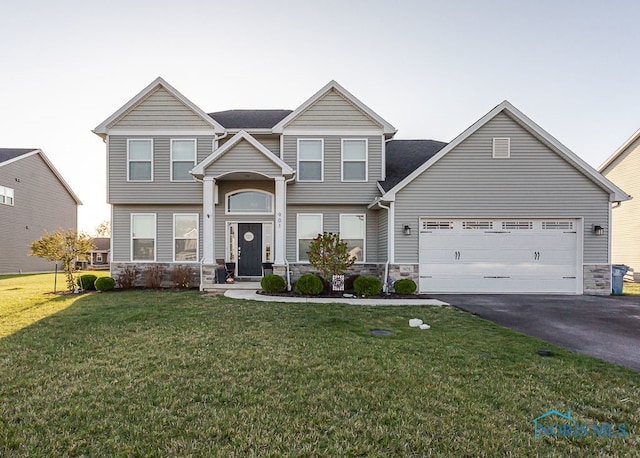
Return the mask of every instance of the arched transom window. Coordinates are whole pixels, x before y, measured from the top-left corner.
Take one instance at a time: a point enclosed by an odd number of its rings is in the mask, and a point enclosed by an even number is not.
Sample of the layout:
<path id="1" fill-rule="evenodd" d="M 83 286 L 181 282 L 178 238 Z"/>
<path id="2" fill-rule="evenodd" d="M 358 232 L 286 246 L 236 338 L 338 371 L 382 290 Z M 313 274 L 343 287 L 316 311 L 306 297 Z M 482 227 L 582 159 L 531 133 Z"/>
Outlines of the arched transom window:
<path id="1" fill-rule="evenodd" d="M 239 190 L 227 194 L 226 199 L 226 214 L 273 214 L 273 194 L 259 190 Z"/>

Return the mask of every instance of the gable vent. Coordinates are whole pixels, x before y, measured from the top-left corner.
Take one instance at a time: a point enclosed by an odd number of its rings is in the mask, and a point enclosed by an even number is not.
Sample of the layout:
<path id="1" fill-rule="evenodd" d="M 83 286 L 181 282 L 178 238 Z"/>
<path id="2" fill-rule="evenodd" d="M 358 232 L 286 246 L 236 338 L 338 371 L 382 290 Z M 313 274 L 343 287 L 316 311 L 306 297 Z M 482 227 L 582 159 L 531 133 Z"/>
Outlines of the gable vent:
<path id="1" fill-rule="evenodd" d="M 493 158 L 505 159 L 510 157 L 510 138 L 493 138 Z"/>

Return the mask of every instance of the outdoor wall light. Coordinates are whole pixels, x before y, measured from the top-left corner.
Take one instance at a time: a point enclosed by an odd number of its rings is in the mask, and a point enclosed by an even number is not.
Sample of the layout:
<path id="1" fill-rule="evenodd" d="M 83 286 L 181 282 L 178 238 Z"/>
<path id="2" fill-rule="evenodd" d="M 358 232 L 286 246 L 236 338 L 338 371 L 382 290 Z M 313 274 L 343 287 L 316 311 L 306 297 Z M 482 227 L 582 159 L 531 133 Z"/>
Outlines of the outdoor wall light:
<path id="1" fill-rule="evenodd" d="M 598 225 L 593 225 L 593 231 L 596 236 L 600 236 L 604 235 L 604 229 L 602 226 Z"/>
<path id="2" fill-rule="evenodd" d="M 411 235 L 411 227 L 408 225 L 404 225 L 403 230 L 404 235 Z"/>

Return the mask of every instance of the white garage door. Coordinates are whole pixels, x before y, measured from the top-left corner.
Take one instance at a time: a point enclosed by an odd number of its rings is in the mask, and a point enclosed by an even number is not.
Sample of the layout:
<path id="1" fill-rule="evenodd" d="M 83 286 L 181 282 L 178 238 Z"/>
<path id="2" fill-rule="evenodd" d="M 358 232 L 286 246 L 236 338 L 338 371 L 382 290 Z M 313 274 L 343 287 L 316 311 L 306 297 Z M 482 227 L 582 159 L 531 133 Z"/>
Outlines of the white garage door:
<path id="1" fill-rule="evenodd" d="M 449 220 L 422 218 L 420 222 L 419 260 L 420 266 L 420 292 L 466 293 L 578 293 L 578 231 L 579 225 L 577 220 L 529 220 L 523 219 L 513 220 L 501 219 L 471 220 L 453 219 Z"/>

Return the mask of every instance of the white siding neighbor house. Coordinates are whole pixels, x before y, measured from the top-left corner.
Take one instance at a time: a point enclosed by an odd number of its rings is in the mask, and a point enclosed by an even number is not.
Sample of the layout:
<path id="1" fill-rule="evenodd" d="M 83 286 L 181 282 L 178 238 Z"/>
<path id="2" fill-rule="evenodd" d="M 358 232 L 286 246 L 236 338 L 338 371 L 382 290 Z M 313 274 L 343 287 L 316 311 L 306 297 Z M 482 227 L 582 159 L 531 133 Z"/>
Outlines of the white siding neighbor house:
<path id="1" fill-rule="evenodd" d="M 451 292 L 609 294 L 611 289 L 610 207 L 630 197 L 505 100 L 450 143 L 428 140 L 395 140 L 396 128 L 333 80 L 294 110 L 230 110 L 207 113 L 159 77 L 93 130 L 107 143 L 108 202 L 112 207 L 112 275 L 131 265 L 143 271 L 148 265 L 190 265 L 200 274 L 201 289 L 212 287 L 217 266 L 225 264 L 236 277 L 260 278 L 266 265 L 292 281 L 312 269 L 307 260 L 308 243 L 320 232 L 339 232 L 357 260 L 350 273 L 378 275 L 388 287 L 398 278 L 413 278 L 423 293 Z"/>

